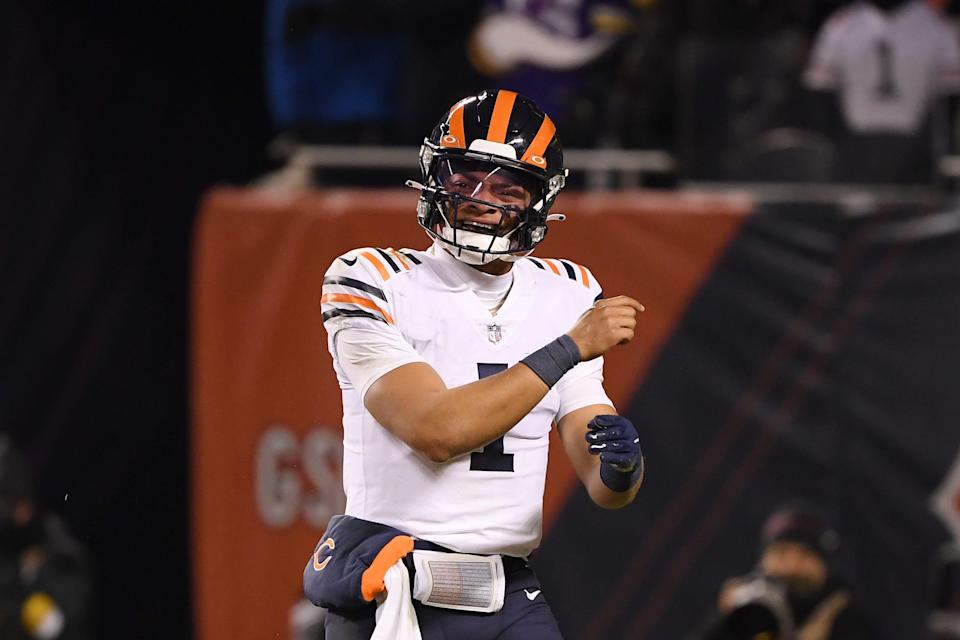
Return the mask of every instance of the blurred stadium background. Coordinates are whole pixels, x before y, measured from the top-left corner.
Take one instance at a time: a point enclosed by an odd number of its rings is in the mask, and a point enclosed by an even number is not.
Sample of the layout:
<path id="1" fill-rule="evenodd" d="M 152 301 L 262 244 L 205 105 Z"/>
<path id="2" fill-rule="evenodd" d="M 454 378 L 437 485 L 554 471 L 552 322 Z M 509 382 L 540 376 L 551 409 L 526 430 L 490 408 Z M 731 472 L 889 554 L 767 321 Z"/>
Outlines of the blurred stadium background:
<path id="1" fill-rule="evenodd" d="M 931 20 L 858 24 L 842 0 L 428 1 L 336 0 L 134 3 L 10 0 L 0 11 L 0 261 L 0 427 L 25 451 L 37 478 L 38 501 L 62 516 L 93 558 L 93 638 L 287 639 L 304 561 L 330 515 L 343 506 L 339 483 L 339 400 L 318 318 L 319 278 L 333 256 L 356 245 L 426 246 L 414 216 L 416 192 L 401 189 L 403 178 L 417 178 L 416 147 L 446 107 L 484 88 L 508 87 L 534 97 L 557 120 L 573 179 L 556 207 L 571 218 L 554 229 L 540 252 L 588 264 L 608 291 L 635 295 L 650 309 L 638 343 L 609 357 L 607 380 L 618 407 L 639 425 L 650 470 L 637 504 L 620 513 L 597 513 L 558 456 L 548 478 L 545 536 L 535 563 L 567 637 L 681 639 L 694 632 L 725 577 L 748 572 L 756 555 L 757 529 L 773 505 L 798 496 L 824 506 L 843 538 L 836 561 L 887 640 L 959 636 L 960 587 L 943 568 L 944 547 L 960 540 L 960 224 L 957 92 L 960 88 L 956 3 L 917 0 Z"/>

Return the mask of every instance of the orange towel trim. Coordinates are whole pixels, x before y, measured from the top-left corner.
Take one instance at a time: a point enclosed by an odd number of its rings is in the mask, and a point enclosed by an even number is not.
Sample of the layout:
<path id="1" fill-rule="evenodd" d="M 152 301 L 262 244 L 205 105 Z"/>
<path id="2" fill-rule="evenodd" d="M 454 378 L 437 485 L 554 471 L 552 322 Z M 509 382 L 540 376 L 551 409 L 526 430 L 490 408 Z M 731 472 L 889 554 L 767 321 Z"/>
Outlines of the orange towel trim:
<path id="1" fill-rule="evenodd" d="M 412 551 L 414 547 L 413 537 L 402 535 L 393 538 L 383 547 L 362 575 L 361 586 L 362 597 L 367 601 L 372 601 L 385 590 L 384 578 L 389 568 Z"/>

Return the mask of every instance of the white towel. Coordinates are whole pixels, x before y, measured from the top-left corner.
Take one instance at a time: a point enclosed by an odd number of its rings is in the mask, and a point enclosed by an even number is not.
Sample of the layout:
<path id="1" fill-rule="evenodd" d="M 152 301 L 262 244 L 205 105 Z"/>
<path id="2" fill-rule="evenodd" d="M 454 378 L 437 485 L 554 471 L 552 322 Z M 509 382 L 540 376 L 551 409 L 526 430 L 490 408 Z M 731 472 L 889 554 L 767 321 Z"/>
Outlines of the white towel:
<path id="1" fill-rule="evenodd" d="M 386 591 L 385 595 L 378 599 L 375 628 L 370 640 L 422 640 L 418 622 L 411 595 L 409 575 L 408 571 L 402 560 L 398 560 L 395 564 L 388 569 L 385 575 L 384 580 Z"/>

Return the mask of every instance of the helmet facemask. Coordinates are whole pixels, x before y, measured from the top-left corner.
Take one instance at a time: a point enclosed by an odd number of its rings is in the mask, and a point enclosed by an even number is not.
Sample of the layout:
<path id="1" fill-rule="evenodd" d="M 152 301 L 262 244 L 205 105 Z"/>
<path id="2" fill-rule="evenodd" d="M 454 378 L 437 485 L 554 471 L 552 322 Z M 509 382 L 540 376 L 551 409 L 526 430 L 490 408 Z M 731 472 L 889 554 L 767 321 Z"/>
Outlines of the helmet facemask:
<path id="1" fill-rule="evenodd" d="M 439 242 L 455 257 L 468 264 L 481 265 L 497 260 L 514 261 L 530 253 L 546 234 L 549 207 L 563 185 L 563 175 L 555 176 L 549 180 L 501 158 L 487 154 L 435 151 L 426 144 L 420 153 L 427 184 L 423 185 L 417 219 L 429 235 Z M 562 216 L 549 216 L 549 219 L 562 219 Z"/>

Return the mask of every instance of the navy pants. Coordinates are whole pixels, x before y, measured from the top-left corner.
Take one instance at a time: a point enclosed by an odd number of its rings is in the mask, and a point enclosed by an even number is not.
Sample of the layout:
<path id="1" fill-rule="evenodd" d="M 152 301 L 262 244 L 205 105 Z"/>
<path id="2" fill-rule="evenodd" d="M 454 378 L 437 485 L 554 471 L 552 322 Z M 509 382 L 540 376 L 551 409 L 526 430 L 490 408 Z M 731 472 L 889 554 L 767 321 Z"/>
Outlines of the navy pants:
<path id="1" fill-rule="evenodd" d="M 539 581 L 531 568 L 521 559 L 504 557 L 506 583 L 504 605 L 500 611 L 493 613 L 477 613 L 445 609 L 424 605 L 414 599 L 414 603 L 423 640 L 563 640 L 551 610 L 542 593 Z M 355 610 L 329 609 L 326 619 L 326 640 L 369 640 L 375 625 L 375 605 Z"/>

